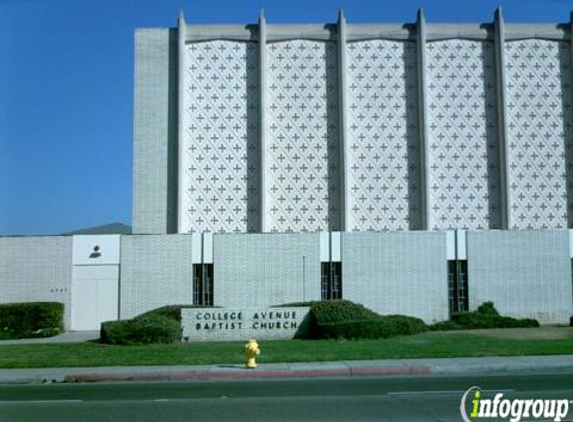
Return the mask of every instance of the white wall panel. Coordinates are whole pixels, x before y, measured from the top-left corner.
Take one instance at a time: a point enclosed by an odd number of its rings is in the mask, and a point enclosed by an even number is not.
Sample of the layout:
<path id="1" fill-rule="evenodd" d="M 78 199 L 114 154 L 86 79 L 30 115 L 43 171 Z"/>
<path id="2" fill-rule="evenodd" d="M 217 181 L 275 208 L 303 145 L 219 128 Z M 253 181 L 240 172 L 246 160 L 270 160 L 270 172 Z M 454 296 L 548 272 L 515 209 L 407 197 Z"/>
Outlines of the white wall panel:
<path id="1" fill-rule="evenodd" d="M 340 164 L 338 122 L 337 52 L 335 43 L 303 40 L 269 43 L 267 47 L 268 82 L 267 93 L 267 124 L 266 177 L 268 189 L 267 210 L 269 232 L 311 232 L 335 230 L 340 226 L 340 191 L 339 168 Z"/>
<path id="2" fill-rule="evenodd" d="M 529 39 L 530 40 L 509 41 L 505 43 L 508 123 L 508 184 L 510 191 L 510 208 L 512 229 L 550 229 L 567 228 L 571 215 L 571 200 L 566 197 L 571 194 L 571 185 L 567 173 L 572 171 L 571 155 L 573 146 L 573 77 L 570 42 Z"/>
<path id="3" fill-rule="evenodd" d="M 448 299 L 446 234 L 442 232 L 387 232 L 383 233 L 342 233 L 342 248 L 343 298 L 359 303 L 381 314 L 399 314 L 419 317 L 428 323 L 448 319 Z"/>
<path id="4" fill-rule="evenodd" d="M 140 236 L 124 236 L 122 240 L 121 271 L 120 298 L 120 319 L 130 318 L 147 311 L 167 304 L 193 304 L 193 274 L 192 251 L 193 239 L 192 235 L 144 235 Z"/>
<path id="5" fill-rule="evenodd" d="M 348 119 L 346 164 L 348 171 L 346 208 L 349 215 L 349 231 L 370 231 L 419 229 L 421 224 L 420 157 L 419 146 L 417 80 L 415 43 L 410 42 L 379 40 L 352 42 L 346 45 L 347 75 L 347 113 Z"/>
<path id="6" fill-rule="evenodd" d="M 180 88 L 180 95 L 184 96 L 182 113 L 183 137 L 182 155 L 180 166 L 182 185 L 180 189 L 180 233 L 207 232 L 243 232 L 260 230 L 259 205 L 259 133 L 258 114 L 259 100 L 258 71 L 258 52 L 256 43 L 221 40 L 186 44 L 185 49 L 185 67 L 184 86 Z"/>
<path id="7" fill-rule="evenodd" d="M 500 228 L 499 170 L 498 157 L 495 59 L 493 42 L 487 41 L 454 40 L 428 42 L 426 48 L 427 54 L 428 136 L 429 162 L 425 164 L 429 170 L 429 203 L 432 225 L 431 229 L 479 229 Z"/>
<path id="8" fill-rule="evenodd" d="M 320 300 L 320 234 L 259 234 L 237 235 L 214 235 L 214 306 L 253 308 L 271 306 L 303 301 Z"/>
<path id="9" fill-rule="evenodd" d="M 542 323 L 566 323 L 573 312 L 571 260 L 569 253 L 569 235 L 567 230 L 560 231 L 513 231 L 467 232 L 470 310 L 475 310 L 482 302 L 493 301 L 500 314 L 521 318 L 536 318 Z"/>
<path id="10" fill-rule="evenodd" d="M 72 236 L 47 236 L 43 237 L 0 237 L 0 303 L 46 301 L 62 302 L 65 307 L 64 322 L 68 328 L 70 324 L 71 284 L 72 278 Z"/>
<path id="11" fill-rule="evenodd" d="M 134 51 L 134 134 L 133 157 L 133 234 L 147 233 L 162 234 L 177 231 L 177 134 L 177 31 L 166 28 L 139 28 L 135 30 Z"/>

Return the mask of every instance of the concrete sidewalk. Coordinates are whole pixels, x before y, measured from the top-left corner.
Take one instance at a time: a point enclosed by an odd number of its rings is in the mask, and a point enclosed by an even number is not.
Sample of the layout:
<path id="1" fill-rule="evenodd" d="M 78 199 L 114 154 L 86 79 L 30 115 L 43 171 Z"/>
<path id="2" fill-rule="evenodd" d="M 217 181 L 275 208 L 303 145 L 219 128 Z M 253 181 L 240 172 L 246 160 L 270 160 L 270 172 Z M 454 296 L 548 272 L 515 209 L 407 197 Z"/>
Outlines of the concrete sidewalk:
<path id="1" fill-rule="evenodd" d="M 75 382 L 177 380 L 271 378 L 312 377 L 347 377 L 393 375 L 451 375 L 493 373 L 560 372 L 569 371 L 573 372 L 573 355 L 561 355 L 557 356 L 529 356 L 439 359 L 418 359 L 305 363 L 261 364 L 255 369 L 247 369 L 240 365 L 158 366 L 118 367 L 21 369 L 0 369 L 0 384 L 29 383 Z"/>

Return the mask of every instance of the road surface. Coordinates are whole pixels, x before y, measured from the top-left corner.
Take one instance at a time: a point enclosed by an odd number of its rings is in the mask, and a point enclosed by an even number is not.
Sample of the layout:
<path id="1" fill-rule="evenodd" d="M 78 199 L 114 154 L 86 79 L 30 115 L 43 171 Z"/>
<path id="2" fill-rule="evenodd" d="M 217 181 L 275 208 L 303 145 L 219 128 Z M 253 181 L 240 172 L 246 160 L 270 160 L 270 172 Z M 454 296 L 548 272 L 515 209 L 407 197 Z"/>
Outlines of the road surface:
<path id="1" fill-rule="evenodd" d="M 462 395 L 471 386 L 480 386 L 487 395 L 500 390 L 509 398 L 573 399 L 573 373 L 554 374 L 461 376 L 425 376 L 304 379 L 230 380 L 175 382 L 153 382 L 78 384 L 14 385 L 0 385 L 0 421 L 20 422 L 33 421 L 134 421 L 274 421 L 404 421 L 413 422 L 436 421 L 461 421 L 459 408 Z M 566 420 L 573 420 L 573 403 L 569 415 Z"/>

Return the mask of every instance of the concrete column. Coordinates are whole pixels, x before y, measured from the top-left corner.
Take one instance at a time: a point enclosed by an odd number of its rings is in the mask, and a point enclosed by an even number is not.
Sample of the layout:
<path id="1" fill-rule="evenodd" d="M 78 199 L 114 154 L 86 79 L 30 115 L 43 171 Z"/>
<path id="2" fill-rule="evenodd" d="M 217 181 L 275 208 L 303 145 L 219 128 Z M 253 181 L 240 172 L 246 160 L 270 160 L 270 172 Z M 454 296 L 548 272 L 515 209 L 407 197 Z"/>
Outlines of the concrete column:
<path id="1" fill-rule="evenodd" d="M 184 161 L 184 147 L 183 142 L 186 123 L 184 107 L 184 89 L 185 71 L 186 67 L 185 58 L 186 26 L 183 11 L 180 11 L 178 22 L 178 107 L 178 169 L 178 204 L 185 203 L 183 199 L 184 191 L 183 177 L 185 170 L 183 165 Z M 177 213 L 177 232 L 181 234 L 185 211 L 181 205 Z"/>
<path id="2" fill-rule="evenodd" d="M 349 216 L 349 208 L 346 201 L 349 196 L 347 193 L 348 185 L 347 151 L 347 128 L 346 105 L 346 54 L 345 50 L 346 44 L 346 21 L 342 9 L 340 9 L 338 19 L 338 77 L 339 97 L 338 95 L 340 149 L 340 224 L 339 231 L 344 231 L 350 227 Z"/>
<path id="3" fill-rule="evenodd" d="M 417 15 L 416 32 L 417 56 L 418 84 L 418 104 L 419 126 L 420 148 L 420 164 L 421 186 L 421 214 L 422 220 L 420 229 L 427 230 L 431 229 L 431 205 L 429 199 L 430 186 L 429 185 L 429 158 L 427 116 L 427 96 L 426 73 L 426 25 L 424 11 L 420 8 Z"/>
<path id="4" fill-rule="evenodd" d="M 267 212 L 267 193 L 268 195 L 266 172 L 267 167 L 266 162 L 267 145 L 266 134 L 267 121 L 266 110 L 266 91 L 267 87 L 266 78 L 266 22 L 264 14 L 264 10 L 261 9 L 258 22 L 259 28 L 259 128 L 260 150 L 260 214 L 261 218 L 260 225 L 260 231 L 264 233 L 268 231 Z"/>
<path id="5" fill-rule="evenodd" d="M 497 92 L 498 142 L 500 185 L 499 184 L 500 193 L 500 203 L 501 229 L 511 229 L 510 189 L 508 177 L 507 173 L 509 168 L 508 163 L 507 130 L 507 115 L 506 94 L 505 71 L 505 52 L 504 47 L 505 41 L 503 16 L 501 7 L 496 10 L 494 17 L 495 39 L 495 57 Z"/>
<path id="6" fill-rule="evenodd" d="M 570 39 L 571 65 L 572 73 L 573 71 L 573 10 L 570 15 Z M 568 228 L 572 227 L 573 216 L 570 216 L 568 210 Z M 573 198 L 568 197 L 567 200 L 567 204 L 569 204 L 573 202 Z M 571 191 L 567 190 L 567 194 L 568 196 L 573 195 Z M 566 177 L 568 180 L 571 176 L 572 175 L 566 173 Z M 566 158 L 567 160 L 567 155 Z"/>

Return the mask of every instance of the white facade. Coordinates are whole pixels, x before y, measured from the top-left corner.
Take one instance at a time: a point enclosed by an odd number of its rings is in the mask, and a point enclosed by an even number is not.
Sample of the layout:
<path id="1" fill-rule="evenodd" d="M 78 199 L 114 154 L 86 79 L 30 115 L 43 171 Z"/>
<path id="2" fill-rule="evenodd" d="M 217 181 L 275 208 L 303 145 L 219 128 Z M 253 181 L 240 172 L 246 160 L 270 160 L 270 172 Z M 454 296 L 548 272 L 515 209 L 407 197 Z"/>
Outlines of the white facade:
<path id="1" fill-rule="evenodd" d="M 214 305 L 220 309 L 264 309 L 273 306 L 321 299 L 321 264 L 340 261 L 342 268 L 342 297 L 364 305 L 382 314 L 405 314 L 419 317 L 429 323 L 449 319 L 448 262 L 463 260 L 468 262 L 469 309 L 474 310 L 484 301 L 493 301 L 501 313 L 520 318 L 536 318 L 542 323 L 566 323 L 573 310 L 571 263 L 573 256 L 573 230 L 523 231 L 426 231 L 363 233 L 241 234 L 217 234 L 206 237 L 185 234 L 116 236 L 120 252 L 118 264 L 78 265 L 72 261 L 72 244 L 100 244 L 102 236 L 48 237 L 34 238 L 0 238 L 0 273 L 2 284 L 0 303 L 27 301 L 57 301 L 66 304 L 66 327 L 75 330 L 95 330 L 103 320 L 126 319 L 167 304 L 192 304 L 194 300 L 194 265 L 212 264 L 214 269 Z"/>
<path id="2" fill-rule="evenodd" d="M 171 182 L 155 193 L 154 201 L 136 201 L 134 208 L 134 233 L 231 233 L 414 230 L 559 229 L 571 227 L 573 172 L 573 65 L 571 29 L 560 24 L 505 24 L 499 10 L 492 24 L 427 24 L 421 12 L 415 24 L 347 24 L 342 14 L 335 25 L 272 25 L 261 16 L 258 25 L 189 25 L 180 16 L 178 28 L 170 30 L 162 45 L 166 52 L 157 71 L 136 81 L 136 91 L 145 99 L 152 76 L 167 78 L 167 88 L 155 99 L 136 105 L 136 122 L 140 112 L 168 110 L 162 117 L 178 129 L 169 131 L 162 147 L 173 155 L 171 144 L 178 145 L 178 160 L 161 165 L 138 159 L 150 148 L 144 130 L 136 134 L 136 191 L 151 180 L 156 170 L 167 168 L 168 178 L 179 182 L 176 195 Z M 138 43 L 157 42 L 157 30 L 138 30 Z M 142 50 L 135 65 L 143 69 L 151 60 Z M 178 68 L 176 78 L 165 69 Z M 157 153 L 157 159 L 165 163 L 165 156 Z M 176 203 L 177 213 L 169 211 Z M 161 214 L 150 213 L 149 206 Z"/>

